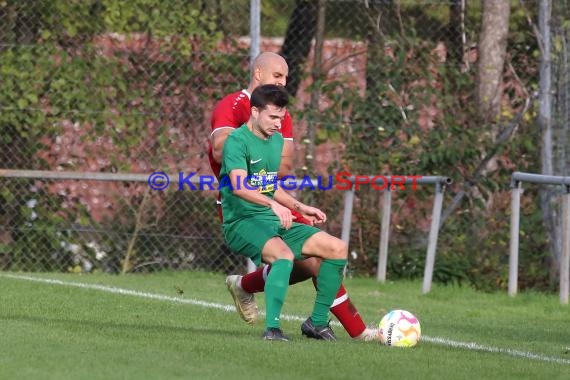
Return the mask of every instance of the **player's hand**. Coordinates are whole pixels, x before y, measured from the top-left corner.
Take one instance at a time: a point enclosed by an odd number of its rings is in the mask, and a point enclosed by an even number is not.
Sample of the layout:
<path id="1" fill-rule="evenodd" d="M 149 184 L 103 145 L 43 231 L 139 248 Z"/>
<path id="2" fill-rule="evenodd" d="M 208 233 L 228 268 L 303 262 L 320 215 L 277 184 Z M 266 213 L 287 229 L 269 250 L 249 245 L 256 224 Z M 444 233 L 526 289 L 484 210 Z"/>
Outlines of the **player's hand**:
<path id="1" fill-rule="evenodd" d="M 304 206 L 300 208 L 299 212 L 307 219 L 312 222 L 313 225 L 320 224 L 322 224 L 326 222 L 327 218 L 325 213 L 319 209 L 311 206 L 303 205 Z"/>
<path id="2" fill-rule="evenodd" d="M 272 210 L 279 219 L 280 221 L 281 227 L 285 229 L 290 229 L 292 225 L 294 217 L 289 209 L 283 206 L 277 202 L 272 202 L 271 204 L 271 208 Z"/>
<path id="3" fill-rule="evenodd" d="M 306 214 L 300 213 L 304 219 L 308 221 L 312 227 L 316 225 L 324 223 L 316 217 L 315 216 L 311 216 Z"/>

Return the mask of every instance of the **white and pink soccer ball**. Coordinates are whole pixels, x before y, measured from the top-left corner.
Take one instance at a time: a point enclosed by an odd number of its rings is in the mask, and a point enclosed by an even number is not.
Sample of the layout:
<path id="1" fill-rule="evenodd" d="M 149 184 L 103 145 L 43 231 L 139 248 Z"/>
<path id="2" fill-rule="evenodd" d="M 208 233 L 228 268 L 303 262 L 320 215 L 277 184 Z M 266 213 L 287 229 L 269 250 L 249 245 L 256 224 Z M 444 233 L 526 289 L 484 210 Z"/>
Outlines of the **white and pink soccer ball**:
<path id="1" fill-rule="evenodd" d="M 405 310 L 392 310 L 383 317 L 379 325 L 379 333 L 381 341 L 384 345 L 396 347 L 413 347 L 417 345 L 421 336 L 421 328 L 419 320 L 411 313 Z"/>

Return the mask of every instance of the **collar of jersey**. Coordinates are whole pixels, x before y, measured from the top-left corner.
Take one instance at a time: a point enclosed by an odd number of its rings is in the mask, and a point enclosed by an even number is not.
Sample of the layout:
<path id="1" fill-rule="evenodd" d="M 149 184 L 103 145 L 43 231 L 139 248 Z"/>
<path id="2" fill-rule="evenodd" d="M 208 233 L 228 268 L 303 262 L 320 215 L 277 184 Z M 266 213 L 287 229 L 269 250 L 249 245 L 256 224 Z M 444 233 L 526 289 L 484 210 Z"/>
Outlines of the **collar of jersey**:
<path id="1" fill-rule="evenodd" d="M 246 90 L 248 89 L 242 89 L 242 93 L 246 94 L 249 99 L 251 98 L 251 94 Z"/>

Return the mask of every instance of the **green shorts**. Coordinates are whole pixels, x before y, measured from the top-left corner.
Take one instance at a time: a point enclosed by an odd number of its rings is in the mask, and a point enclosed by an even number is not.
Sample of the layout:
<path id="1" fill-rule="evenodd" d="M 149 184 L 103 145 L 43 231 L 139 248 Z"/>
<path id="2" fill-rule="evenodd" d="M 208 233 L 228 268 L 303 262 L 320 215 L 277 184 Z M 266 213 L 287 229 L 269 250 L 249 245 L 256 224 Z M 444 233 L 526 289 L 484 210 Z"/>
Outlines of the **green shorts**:
<path id="1" fill-rule="evenodd" d="M 294 222 L 291 228 L 287 230 L 281 228 L 279 220 L 261 220 L 253 218 L 249 218 L 240 220 L 224 226 L 224 234 L 226 242 L 232 251 L 250 258 L 258 267 L 261 263 L 261 256 L 262 250 L 268 240 L 274 237 L 281 237 L 283 240 L 292 251 L 296 259 L 302 259 L 302 248 L 307 239 L 321 230 L 315 227 Z"/>

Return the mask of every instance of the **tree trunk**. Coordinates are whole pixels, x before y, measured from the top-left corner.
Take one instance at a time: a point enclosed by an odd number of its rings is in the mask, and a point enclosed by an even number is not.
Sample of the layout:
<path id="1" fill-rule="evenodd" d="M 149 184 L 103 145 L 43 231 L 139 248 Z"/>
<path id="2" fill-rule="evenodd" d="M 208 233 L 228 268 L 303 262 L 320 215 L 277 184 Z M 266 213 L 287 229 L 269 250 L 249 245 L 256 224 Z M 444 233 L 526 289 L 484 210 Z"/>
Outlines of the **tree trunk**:
<path id="1" fill-rule="evenodd" d="M 550 0 L 546 0 L 539 3 L 539 22 L 541 54 L 540 62 L 539 99 L 538 124 L 540 128 L 542 138 L 541 151 L 541 173 L 545 175 L 553 175 L 552 144 L 552 83 L 551 50 L 550 27 L 552 8 L 552 4 Z M 551 254 L 550 278 L 551 282 L 555 282 L 556 262 L 556 257 L 559 257 L 557 246 L 557 239 L 560 235 L 556 231 L 556 209 L 552 203 L 553 199 L 553 194 L 551 190 L 544 185 L 540 190 L 539 195 L 544 224 L 547 236 L 549 241 Z"/>
<path id="2" fill-rule="evenodd" d="M 465 0 L 452 0 L 449 6 L 450 12 L 450 17 L 446 32 L 449 48 L 450 60 L 456 64 L 460 64 L 463 60 L 463 56 L 465 47 L 464 44 L 465 42 L 463 38 L 465 34 L 464 25 L 464 11 Z"/>
<path id="3" fill-rule="evenodd" d="M 552 54 L 553 61 L 552 66 L 552 71 L 554 92 L 553 107 L 554 114 L 553 133 L 553 170 L 556 175 L 570 176 L 570 135 L 569 131 L 570 127 L 570 80 L 567 78 L 570 73 L 570 30 L 563 24 L 570 18 L 570 11 L 568 8 L 570 0 L 553 2 L 552 33 L 551 31 L 552 39 L 559 42 L 558 47 Z"/>
<path id="4" fill-rule="evenodd" d="M 311 48 L 311 43 L 316 33 L 318 1 L 309 0 L 297 0 L 296 6 L 290 19 L 285 38 L 281 51 L 281 55 L 286 59 L 289 67 L 289 74 L 287 82 L 287 89 L 291 96 L 295 96 L 302 78 L 303 66 L 309 53 Z"/>
<path id="5" fill-rule="evenodd" d="M 569 33 L 563 22 L 568 19 L 568 1 L 555 1 L 548 0 L 540 2 L 539 9 L 539 26 L 542 51 L 540 66 L 540 105 L 538 119 L 542 134 L 541 158 L 542 162 L 542 174 L 557 175 L 569 175 L 570 171 L 568 149 L 570 143 L 568 130 L 570 121 L 570 82 L 567 78 L 570 64 L 569 57 Z M 562 251 L 562 231 L 560 209 L 560 199 L 555 189 L 543 187 L 540 192 L 540 201 L 544 223 L 550 243 L 549 276 L 551 284 L 557 284 L 560 267 L 560 259 Z M 553 48 L 552 41 L 558 41 Z"/>
<path id="6" fill-rule="evenodd" d="M 477 104 L 480 115 L 484 115 L 484 121 L 493 122 L 497 122 L 500 116 L 500 106 L 502 90 L 502 76 L 503 72 L 510 14 L 510 1 L 483 0 L 483 11 L 482 24 L 479 42 L 479 52 L 477 76 Z"/>

